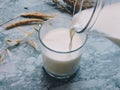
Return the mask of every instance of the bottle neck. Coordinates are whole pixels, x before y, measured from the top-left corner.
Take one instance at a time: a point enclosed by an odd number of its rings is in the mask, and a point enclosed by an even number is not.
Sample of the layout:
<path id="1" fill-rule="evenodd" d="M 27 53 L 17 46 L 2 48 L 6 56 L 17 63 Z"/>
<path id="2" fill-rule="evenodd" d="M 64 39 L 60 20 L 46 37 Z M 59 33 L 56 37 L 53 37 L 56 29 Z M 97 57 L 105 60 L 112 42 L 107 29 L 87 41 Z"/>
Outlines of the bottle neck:
<path id="1" fill-rule="evenodd" d="M 71 29 L 73 29 L 78 33 L 89 33 L 89 32 L 96 22 L 98 17 L 100 13 L 100 12 L 104 6 L 105 4 L 105 0 L 93 0 L 95 1 L 92 7 L 91 8 L 83 9 L 85 10 L 82 9 L 84 4 L 84 1 L 86 0 L 81 0 L 83 1 L 81 5 L 83 6 L 80 6 L 80 11 L 78 13 L 76 19 L 75 17 L 76 21 L 75 21 L 73 17 L 73 22 L 76 22 L 74 23 L 73 23 Z"/>

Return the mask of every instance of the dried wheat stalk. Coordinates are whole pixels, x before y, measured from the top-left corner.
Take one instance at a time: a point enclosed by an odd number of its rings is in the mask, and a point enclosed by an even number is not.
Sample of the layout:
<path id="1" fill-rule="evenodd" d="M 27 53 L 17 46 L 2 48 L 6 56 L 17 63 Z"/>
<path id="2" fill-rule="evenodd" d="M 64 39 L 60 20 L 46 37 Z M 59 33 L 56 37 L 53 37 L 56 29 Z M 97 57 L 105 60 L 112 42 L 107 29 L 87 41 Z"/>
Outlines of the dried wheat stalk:
<path id="1" fill-rule="evenodd" d="M 1 26 L 17 18 L 21 16 L 21 17 L 30 18 L 42 19 L 46 19 L 44 20 L 51 18 L 53 18 L 53 16 L 49 14 L 38 12 L 29 12 L 27 13 L 23 13 L 8 20 L 0 24 L 0 26 Z"/>
<path id="2" fill-rule="evenodd" d="M 11 57 L 12 56 L 10 50 L 8 49 L 6 49 L 6 51 L 9 57 Z"/>
<path id="3" fill-rule="evenodd" d="M 32 18 L 37 18 L 46 19 L 53 18 L 53 16 L 52 15 L 39 12 L 27 12 L 29 13 L 24 13 L 20 15 L 21 17 Z"/>
<path id="4" fill-rule="evenodd" d="M 81 2 L 82 0 L 62 0 L 73 8 L 76 2 L 77 1 L 76 8 L 75 6 L 76 10 L 77 11 L 78 11 L 80 7 Z M 89 8 L 92 7 L 95 0 L 84 0 L 83 9 Z"/>
<path id="5" fill-rule="evenodd" d="M 34 48 L 36 49 L 37 47 L 37 45 L 35 41 L 31 40 L 29 40 L 28 43 L 29 44 Z"/>
<path id="6" fill-rule="evenodd" d="M 0 57 L 0 63 L 2 63 L 3 62 L 5 57 L 4 54 L 1 54 Z"/>
<path id="7" fill-rule="evenodd" d="M 29 24 L 35 22 L 43 22 L 43 20 L 41 19 L 28 19 L 26 20 L 21 20 L 17 22 L 11 24 L 5 27 L 7 28 L 5 28 L 6 30 L 17 26 L 19 26 Z"/>
<path id="8" fill-rule="evenodd" d="M 70 14 L 71 14 L 73 13 L 58 1 L 60 0 L 52 0 L 55 4 L 61 7 L 61 9 L 62 9 L 69 13 Z"/>

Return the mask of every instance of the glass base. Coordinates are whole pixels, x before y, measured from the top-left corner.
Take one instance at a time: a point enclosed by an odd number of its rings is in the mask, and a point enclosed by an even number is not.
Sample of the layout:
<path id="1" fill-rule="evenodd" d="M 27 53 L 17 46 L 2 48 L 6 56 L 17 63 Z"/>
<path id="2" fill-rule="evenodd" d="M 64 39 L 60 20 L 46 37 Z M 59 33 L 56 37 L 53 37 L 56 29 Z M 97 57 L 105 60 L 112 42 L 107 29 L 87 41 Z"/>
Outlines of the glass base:
<path id="1" fill-rule="evenodd" d="M 73 74 L 69 75 L 58 75 L 51 73 L 44 68 L 44 65 L 43 67 L 44 71 L 50 76 L 57 79 L 68 79 L 74 77 L 79 69 L 79 67 Z"/>

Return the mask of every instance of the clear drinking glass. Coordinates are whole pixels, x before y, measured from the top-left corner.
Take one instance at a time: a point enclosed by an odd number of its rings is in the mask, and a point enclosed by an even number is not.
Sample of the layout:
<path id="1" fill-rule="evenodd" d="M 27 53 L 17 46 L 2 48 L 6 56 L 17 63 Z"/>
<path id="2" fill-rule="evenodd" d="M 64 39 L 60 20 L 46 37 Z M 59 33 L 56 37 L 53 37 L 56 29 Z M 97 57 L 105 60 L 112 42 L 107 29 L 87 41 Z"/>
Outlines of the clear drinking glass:
<path id="1" fill-rule="evenodd" d="M 63 17 L 56 17 L 52 19 L 50 19 L 43 24 L 39 31 L 39 37 L 41 46 L 42 56 L 43 66 L 46 72 L 50 75 L 54 77 L 62 79 L 63 78 L 68 78 L 74 74 L 79 68 L 79 64 L 81 57 L 81 56 L 83 52 L 83 46 L 84 46 L 86 42 L 88 37 L 86 36 L 89 34 L 85 32 L 91 31 L 90 30 L 93 26 L 94 25 L 99 14 L 104 5 L 104 0 L 80 0 L 78 1 L 80 4 L 80 9 L 79 11 L 72 20 L 70 18 L 62 16 Z M 60 28 L 66 28 L 68 30 L 74 30 L 77 32 L 75 33 L 79 35 L 80 39 L 81 37 L 82 44 L 80 44 L 78 48 L 69 51 L 65 51 L 57 50 L 49 47 L 47 46 L 50 46 L 45 43 L 44 42 L 44 38 L 47 34 L 53 30 Z M 83 16 L 81 12 L 87 12 L 85 11 L 89 11 L 89 15 L 86 16 L 88 16 L 87 19 L 84 14 Z M 91 1 L 91 6 L 89 7 L 84 6 L 87 5 L 86 2 L 86 1 Z M 66 39 L 66 37 L 65 35 L 61 35 L 61 37 L 65 37 L 62 39 Z M 56 35 L 52 36 L 55 38 L 56 38 Z M 86 19 L 84 20 L 85 17 Z M 79 40 L 78 42 L 80 42 Z M 58 41 L 59 43 L 59 40 Z"/>
<path id="2" fill-rule="evenodd" d="M 87 35 L 85 34 L 79 34 L 80 37 L 82 41 L 82 44 L 77 48 L 71 51 L 61 51 L 53 49 L 49 47 L 44 43 L 43 39 L 45 35 L 51 31 L 62 27 L 63 28 L 67 28 L 69 31 L 70 25 L 70 19 L 66 19 L 65 17 L 55 17 L 57 18 L 50 19 L 46 22 L 44 24 L 40 29 L 39 32 L 39 36 L 41 47 L 42 56 L 43 66 L 46 72 L 50 75 L 56 78 L 62 79 L 65 78 L 69 78 L 71 76 L 78 70 L 79 66 L 80 59 L 83 51 L 83 47 L 85 44 L 87 39 Z M 60 36 L 65 38 L 67 37 L 65 36 Z M 57 37 L 52 36 L 55 38 Z"/>

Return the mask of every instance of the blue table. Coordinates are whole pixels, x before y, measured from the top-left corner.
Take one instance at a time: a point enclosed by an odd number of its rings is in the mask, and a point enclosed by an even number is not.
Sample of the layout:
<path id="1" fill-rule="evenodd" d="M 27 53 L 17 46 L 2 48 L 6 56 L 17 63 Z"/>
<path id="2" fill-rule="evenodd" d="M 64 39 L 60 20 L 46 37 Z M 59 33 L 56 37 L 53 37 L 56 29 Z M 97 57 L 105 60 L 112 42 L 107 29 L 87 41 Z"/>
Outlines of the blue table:
<path id="1" fill-rule="evenodd" d="M 37 42 L 38 46 L 36 50 L 32 47 L 26 43 L 20 45 L 16 47 L 8 48 L 11 52 L 12 56 L 10 58 L 6 53 L 5 55 L 5 59 L 0 65 L 0 90 L 120 90 L 120 48 L 97 32 L 94 31 L 90 33 L 89 38 L 85 46 L 85 51 L 82 56 L 82 58 L 80 64 L 80 68 L 76 75 L 73 77 L 69 79 L 59 80 L 53 78 L 46 74 L 42 68 L 41 54 L 40 49 L 39 43 L 38 36 L 37 32 L 34 33 L 33 37 L 29 37 L 28 39 L 31 39 Z M 50 3 L 50 0 L 44 1 L 46 0 L 0 0 L 0 23 L 10 18 L 18 15 L 21 13 L 33 11 L 38 11 L 48 13 L 55 13 L 69 17 L 71 16 L 66 13 L 62 11 L 61 11 L 53 5 L 46 2 L 49 1 Z M 27 31 L 33 31 L 34 25 L 29 26 L 23 26 L 22 29 L 18 28 L 14 28 L 10 30 L 6 31 L 4 29 L 5 25 L 0 27 L 0 50 L 2 50 L 7 45 L 5 41 L 6 38 L 16 39 L 25 37 L 24 32 Z M 19 20 L 20 18 L 13 20 L 12 22 Z"/>

